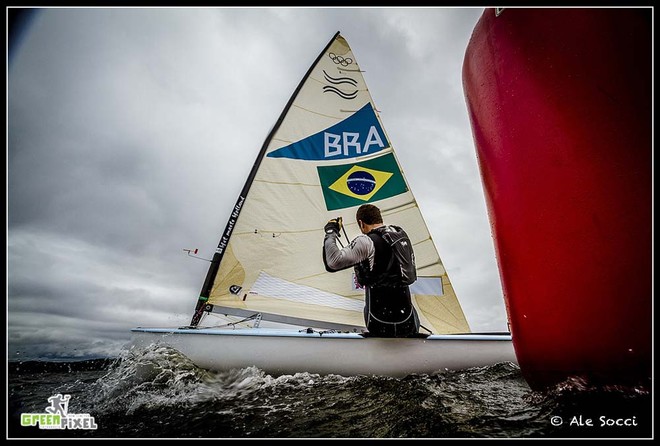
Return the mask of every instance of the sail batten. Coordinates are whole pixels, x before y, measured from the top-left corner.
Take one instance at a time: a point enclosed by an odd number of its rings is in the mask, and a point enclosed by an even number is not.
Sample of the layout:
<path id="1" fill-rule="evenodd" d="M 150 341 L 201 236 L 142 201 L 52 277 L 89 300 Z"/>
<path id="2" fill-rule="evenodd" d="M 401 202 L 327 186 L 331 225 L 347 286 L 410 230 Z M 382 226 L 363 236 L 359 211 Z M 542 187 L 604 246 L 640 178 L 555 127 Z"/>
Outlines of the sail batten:
<path id="1" fill-rule="evenodd" d="M 336 120 L 337 122 L 341 120 L 343 118 L 339 116 L 334 116 L 318 112 L 311 109 L 305 108 L 301 106 L 294 106 L 298 109 L 321 116 Z"/>
<path id="2" fill-rule="evenodd" d="M 347 331 L 360 331 L 361 327 L 346 324 L 330 323 L 324 321 L 312 319 L 299 318 L 268 313 L 251 311 L 228 307 L 215 306 L 212 312 L 222 314 L 242 317 L 247 318 L 256 318 L 258 314 L 262 320 L 286 324 L 312 328 L 312 327 L 316 328 L 331 329 Z"/>
<path id="3" fill-rule="evenodd" d="M 469 333 L 469 327 L 409 185 L 402 171 L 392 144 L 382 123 L 354 54 L 345 39 L 337 33 L 308 70 L 266 139 L 232 213 L 208 272 L 191 325 L 196 326 L 203 311 L 214 311 L 214 306 L 234 309 L 238 312 L 269 314 L 279 319 L 322 322 L 326 326 L 364 327 L 362 309 L 364 292 L 357 283 L 352 269 L 329 274 L 325 269 L 321 254 L 324 224 L 330 219 L 342 216 L 349 240 L 360 234 L 355 222 L 355 212 L 362 203 L 373 203 L 379 207 L 387 223 L 403 226 L 414 244 L 417 264 L 424 274 L 411 288 L 423 325 L 436 333 Z"/>

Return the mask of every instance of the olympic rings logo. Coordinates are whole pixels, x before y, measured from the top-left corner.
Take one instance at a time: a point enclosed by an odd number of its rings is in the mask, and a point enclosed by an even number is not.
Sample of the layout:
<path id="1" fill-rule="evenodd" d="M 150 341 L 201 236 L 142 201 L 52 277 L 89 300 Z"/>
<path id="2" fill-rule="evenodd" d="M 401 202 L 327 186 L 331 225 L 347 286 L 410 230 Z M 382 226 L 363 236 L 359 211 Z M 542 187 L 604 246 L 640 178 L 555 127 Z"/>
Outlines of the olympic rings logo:
<path id="1" fill-rule="evenodd" d="M 340 55 L 337 55 L 331 52 L 329 53 L 328 54 L 329 58 L 336 64 L 341 65 L 344 67 L 348 66 L 348 65 L 353 63 L 353 60 L 350 58 L 345 58 Z"/>

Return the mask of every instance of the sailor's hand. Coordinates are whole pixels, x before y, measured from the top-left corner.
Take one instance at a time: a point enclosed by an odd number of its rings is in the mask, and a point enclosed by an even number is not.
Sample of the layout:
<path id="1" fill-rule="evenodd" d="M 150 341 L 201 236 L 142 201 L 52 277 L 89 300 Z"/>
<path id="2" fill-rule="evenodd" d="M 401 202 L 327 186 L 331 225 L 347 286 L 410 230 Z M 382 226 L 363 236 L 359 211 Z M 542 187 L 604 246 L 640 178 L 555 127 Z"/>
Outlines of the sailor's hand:
<path id="1" fill-rule="evenodd" d="M 340 230 L 340 224 L 339 219 L 330 219 L 324 228 L 326 234 L 330 234 L 334 233 L 339 234 Z"/>

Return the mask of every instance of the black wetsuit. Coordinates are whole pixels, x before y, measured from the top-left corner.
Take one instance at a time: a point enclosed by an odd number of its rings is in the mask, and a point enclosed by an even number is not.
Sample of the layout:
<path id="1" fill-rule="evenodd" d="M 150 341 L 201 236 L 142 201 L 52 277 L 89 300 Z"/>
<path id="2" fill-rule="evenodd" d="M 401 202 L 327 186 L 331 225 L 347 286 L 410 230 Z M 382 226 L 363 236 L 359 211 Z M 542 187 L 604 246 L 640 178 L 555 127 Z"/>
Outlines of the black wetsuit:
<path id="1" fill-rule="evenodd" d="M 378 280 L 391 264 L 390 260 L 392 255 L 391 248 L 379 234 L 373 229 L 369 234 L 356 237 L 349 246 L 339 249 L 336 244 L 338 235 L 334 233 L 326 234 L 324 241 L 324 260 L 328 271 L 338 271 L 354 265 L 357 277 L 365 282 L 365 299 L 364 316 L 369 335 L 383 337 L 407 337 L 416 335 L 419 330 L 419 318 L 412 304 L 409 287 L 405 285 L 395 286 L 381 286 Z"/>

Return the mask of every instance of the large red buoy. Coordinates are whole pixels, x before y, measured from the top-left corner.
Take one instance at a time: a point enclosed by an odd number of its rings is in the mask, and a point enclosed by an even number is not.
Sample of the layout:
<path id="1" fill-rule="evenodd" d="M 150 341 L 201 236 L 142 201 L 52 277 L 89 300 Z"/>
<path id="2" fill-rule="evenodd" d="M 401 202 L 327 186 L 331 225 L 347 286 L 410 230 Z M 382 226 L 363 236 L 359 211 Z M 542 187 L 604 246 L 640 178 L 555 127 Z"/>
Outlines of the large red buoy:
<path id="1" fill-rule="evenodd" d="M 463 65 L 463 81 L 514 346 L 522 374 L 533 389 L 541 389 L 575 375 L 604 384 L 651 382 L 652 312 L 652 10 L 648 8 L 486 8 L 469 41 Z"/>

